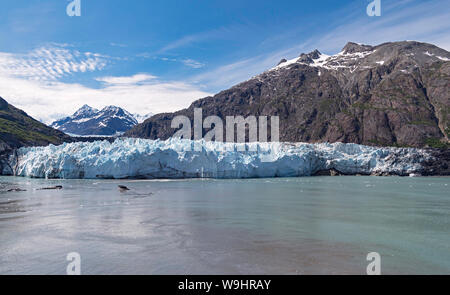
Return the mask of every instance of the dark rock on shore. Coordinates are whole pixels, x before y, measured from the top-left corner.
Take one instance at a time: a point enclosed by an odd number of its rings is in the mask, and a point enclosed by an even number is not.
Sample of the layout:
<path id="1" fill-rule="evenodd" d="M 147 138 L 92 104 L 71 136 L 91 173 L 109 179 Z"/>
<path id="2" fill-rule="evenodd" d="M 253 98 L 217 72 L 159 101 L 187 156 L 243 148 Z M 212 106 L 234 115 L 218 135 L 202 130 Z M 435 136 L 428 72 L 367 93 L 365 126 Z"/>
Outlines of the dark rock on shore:
<path id="1" fill-rule="evenodd" d="M 59 190 L 63 189 L 63 186 L 59 185 L 51 187 L 47 187 L 41 188 L 38 190 Z"/>
<path id="2" fill-rule="evenodd" d="M 433 158 L 429 160 L 424 162 L 423 165 L 424 169 L 422 173 L 423 176 L 450 176 L 450 149 L 433 149 L 429 151 Z"/>
<path id="3" fill-rule="evenodd" d="M 346 175 L 334 169 L 330 169 L 328 170 L 322 170 L 315 173 L 314 176 L 341 176 Z"/>
<path id="4" fill-rule="evenodd" d="M 11 188 L 13 189 L 8 189 L 7 192 L 23 192 L 27 191 L 27 190 L 19 188 Z"/>
<path id="5" fill-rule="evenodd" d="M 129 188 L 123 185 L 118 185 L 119 191 L 121 192 L 125 192 L 131 190 Z"/>

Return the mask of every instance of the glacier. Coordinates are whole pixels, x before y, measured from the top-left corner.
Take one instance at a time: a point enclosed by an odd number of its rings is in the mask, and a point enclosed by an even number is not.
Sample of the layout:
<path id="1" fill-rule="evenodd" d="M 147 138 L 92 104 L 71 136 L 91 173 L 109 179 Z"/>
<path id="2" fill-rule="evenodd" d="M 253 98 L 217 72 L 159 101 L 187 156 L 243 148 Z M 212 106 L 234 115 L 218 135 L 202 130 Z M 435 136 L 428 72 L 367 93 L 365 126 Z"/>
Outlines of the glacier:
<path id="1" fill-rule="evenodd" d="M 66 143 L 58 146 L 34 147 L 19 148 L 8 160 L 9 174 L 26 177 L 54 179 L 115 179 L 138 178 L 152 179 L 159 178 L 177 179 L 182 178 L 257 178 L 310 176 L 322 171 L 335 170 L 343 174 L 353 175 L 357 174 L 370 175 L 408 175 L 421 172 L 422 162 L 431 156 L 424 150 L 409 148 L 380 148 L 355 144 L 333 143 L 310 144 L 306 143 L 230 143 L 195 141 L 180 139 L 156 140 L 129 138 L 119 138 L 112 142 L 106 141 Z M 194 149 L 195 145 L 200 148 Z"/>

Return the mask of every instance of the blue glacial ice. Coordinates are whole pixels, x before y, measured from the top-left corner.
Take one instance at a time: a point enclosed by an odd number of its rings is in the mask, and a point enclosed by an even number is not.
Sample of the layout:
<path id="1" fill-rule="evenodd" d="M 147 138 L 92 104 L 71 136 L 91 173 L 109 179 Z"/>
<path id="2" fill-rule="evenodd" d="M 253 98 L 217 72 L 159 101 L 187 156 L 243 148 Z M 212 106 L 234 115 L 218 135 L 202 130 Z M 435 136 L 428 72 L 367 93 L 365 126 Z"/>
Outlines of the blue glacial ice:
<path id="1" fill-rule="evenodd" d="M 323 170 L 334 169 L 344 174 L 388 174 L 407 175 L 421 171 L 421 162 L 429 157 L 425 150 L 398 148 L 379 148 L 353 144 L 333 143 L 310 144 L 302 143 L 251 143 L 243 144 L 170 139 L 166 141 L 141 139 L 121 138 L 111 143 L 107 141 L 98 141 L 90 143 L 82 142 L 54 146 L 21 148 L 9 161 L 11 173 L 18 176 L 41 178 L 85 179 L 106 178 L 122 179 L 127 178 L 247 178 L 309 176 Z M 201 148 L 194 151 L 194 145 Z"/>

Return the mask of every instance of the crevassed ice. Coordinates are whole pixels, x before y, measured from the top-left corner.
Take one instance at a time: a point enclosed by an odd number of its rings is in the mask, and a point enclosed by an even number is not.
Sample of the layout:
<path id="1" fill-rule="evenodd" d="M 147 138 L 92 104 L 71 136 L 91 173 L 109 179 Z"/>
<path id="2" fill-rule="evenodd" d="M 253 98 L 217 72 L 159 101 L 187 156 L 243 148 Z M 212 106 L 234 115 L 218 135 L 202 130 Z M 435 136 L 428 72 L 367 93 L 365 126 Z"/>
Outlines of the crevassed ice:
<path id="1" fill-rule="evenodd" d="M 389 173 L 403 175 L 420 171 L 422 161 L 429 156 L 424 151 L 415 149 L 393 148 L 379 148 L 353 144 L 333 143 L 314 144 L 298 143 L 259 143 L 241 144 L 170 139 L 166 141 L 124 138 L 117 139 L 112 143 L 105 141 L 86 143 L 80 142 L 56 146 L 20 148 L 17 155 L 9 159 L 14 175 L 43 178 L 65 178 L 69 179 L 86 178 L 90 179 L 97 178 L 222 178 L 287 177 L 312 175 L 321 170 L 334 169 L 346 174 L 356 174 Z M 245 151 L 238 151 L 239 145 L 244 145 Z M 194 151 L 194 145 L 200 146 L 201 151 Z"/>

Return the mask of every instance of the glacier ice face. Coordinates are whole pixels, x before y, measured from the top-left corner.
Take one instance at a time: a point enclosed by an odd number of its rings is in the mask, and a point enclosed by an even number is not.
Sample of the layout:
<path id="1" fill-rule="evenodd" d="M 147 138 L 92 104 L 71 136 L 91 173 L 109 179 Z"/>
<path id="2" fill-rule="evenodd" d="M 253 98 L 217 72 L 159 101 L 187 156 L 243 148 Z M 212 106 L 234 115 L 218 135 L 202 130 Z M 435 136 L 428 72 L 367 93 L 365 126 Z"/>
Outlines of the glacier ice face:
<path id="1" fill-rule="evenodd" d="M 89 179 L 102 178 L 113 178 L 117 179 L 130 178 L 246 178 L 309 176 L 323 170 L 334 169 L 344 174 L 380 174 L 384 173 L 402 175 L 421 172 L 421 162 L 430 157 L 424 150 L 399 148 L 379 148 L 353 144 L 333 143 L 312 144 L 300 143 L 253 143 L 241 144 L 170 139 L 166 141 L 141 139 L 122 138 L 111 143 L 107 141 L 68 143 L 58 146 L 20 148 L 15 155 L 9 159 L 14 175 L 41 178 Z M 195 145 L 200 146 L 200 151 L 193 150 Z M 246 151 L 237 151 L 243 147 Z"/>

